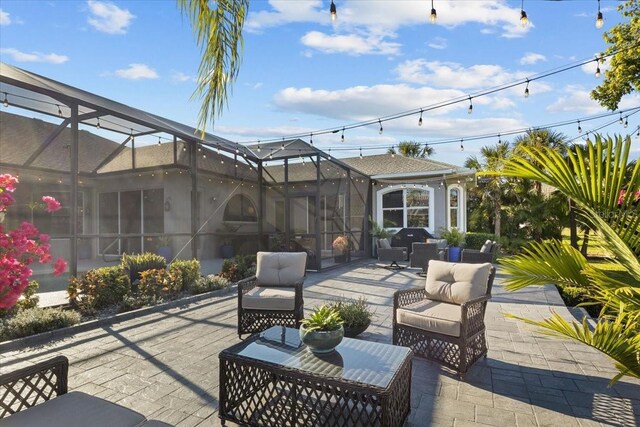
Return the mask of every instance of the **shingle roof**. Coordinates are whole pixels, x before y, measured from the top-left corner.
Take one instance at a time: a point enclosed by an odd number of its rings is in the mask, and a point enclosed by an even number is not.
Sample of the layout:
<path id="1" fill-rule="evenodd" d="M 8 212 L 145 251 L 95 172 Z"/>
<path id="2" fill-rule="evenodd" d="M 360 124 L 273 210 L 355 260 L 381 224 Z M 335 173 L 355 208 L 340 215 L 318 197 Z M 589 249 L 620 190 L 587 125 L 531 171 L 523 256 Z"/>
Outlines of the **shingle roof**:
<path id="1" fill-rule="evenodd" d="M 405 157 L 401 155 L 397 154 L 393 156 L 389 154 L 382 154 L 359 157 L 345 158 L 340 160 L 355 169 L 369 176 L 388 175 L 395 175 L 424 173 L 437 174 L 438 172 L 449 173 L 453 171 L 466 171 L 462 167 L 429 159 Z"/>

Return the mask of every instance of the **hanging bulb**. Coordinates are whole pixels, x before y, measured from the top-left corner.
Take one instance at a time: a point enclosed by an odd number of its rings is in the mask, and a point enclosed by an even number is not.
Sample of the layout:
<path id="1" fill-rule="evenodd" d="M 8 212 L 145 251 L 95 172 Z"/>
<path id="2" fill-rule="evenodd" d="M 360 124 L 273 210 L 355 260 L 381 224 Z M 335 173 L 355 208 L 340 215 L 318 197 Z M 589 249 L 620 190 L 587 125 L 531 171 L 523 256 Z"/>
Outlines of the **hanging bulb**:
<path id="1" fill-rule="evenodd" d="M 260 141 L 259 140 L 257 146 L 256 150 L 259 154 L 261 151 Z"/>
<path id="2" fill-rule="evenodd" d="M 526 87 L 524 93 L 524 97 L 527 98 L 528 98 L 530 94 L 529 89 L 529 80 L 527 79 Z"/>
<path id="3" fill-rule="evenodd" d="M 331 160 L 332 159 L 331 154 L 331 148 L 329 148 L 328 153 L 328 160 Z"/>
<path id="4" fill-rule="evenodd" d="M 578 121 L 578 133 L 580 133 L 581 135 L 582 131 L 581 125 L 579 119 Z"/>
<path id="5" fill-rule="evenodd" d="M 187 146 L 183 145 L 182 151 L 185 152 L 187 151 L 186 147 Z"/>
<path id="6" fill-rule="evenodd" d="M 423 117 L 422 119 L 423 111 L 421 108 L 420 112 L 420 116 L 418 122 L 418 126 L 422 126 L 423 122 Z"/>
<path id="7" fill-rule="evenodd" d="M 501 135 L 499 133 L 498 136 L 498 144 L 501 144 L 502 143 L 501 139 Z"/>
<path id="8" fill-rule="evenodd" d="M 362 150 L 361 146 L 359 150 L 359 156 L 361 160 L 363 157 Z"/>
<path id="9" fill-rule="evenodd" d="M 395 158 L 395 148 L 394 144 L 391 148 L 391 157 L 394 158 Z"/>
<path id="10" fill-rule="evenodd" d="M 639 138 L 640 138 L 640 127 L 639 125 L 637 130 L 636 137 Z"/>
<path id="11" fill-rule="evenodd" d="M 135 142 L 134 138 L 133 131 L 134 130 L 130 129 L 130 138 L 132 143 Z"/>
<path id="12" fill-rule="evenodd" d="M 206 158 L 206 153 L 203 153 L 203 156 L 201 157 Z"/>
<path id="13" fill-rule="evenodd" d="M 311 133 L 310 136 L 310 145 L 314 146 L 313 145 L 313 133 Z"/>
<path id="14" fill-rule="evenodd" d="M 247 152 L 245 151 L 243 151 L 243 155 L 245 159 L 247 156 Z"/>
<path id="15" fill-rule="evenodd" d="M 597 68 L 595 73 L 595 77 L 598 78 L 601 76 L 601 71 L 599 65 L 597 65 Z"/>
<path id="16" fill-rule="evenodd" d="M 461 139 L 460 143 L 460 147 L 461 151 L 464 151 L 463 139 Z"/>
<path id="17" fill-rule="evenodd" d="M 522 0 L 521 5 L 521 16 L 520 21 L 522 26 L 525 27 L 526 27 L 529 21 L 528 18 L 526 11 L 525 11 L 523 6 L 524 0 Z"/>
<path id="18" fill-rule="evenodd" d="M 331 20 L 335 22 L 337 18 L 337 10 L 336 6 L 332 0 L 330 6 L 330 10 Z"/>
<path id="19" fill-rule="evenodd" d="M 345 130 L 343 126 L 341 137 L 341 142 L 344 143 L 345 139 L 344 134 L 344 130 Z"/>
<path id="20" fill-rule="evenodd" d="M 162 138 L 158 137 L 158 145 L 161 145 L 161 139 Z"/>
<path id="21" fill-rule="evenodd" d="M 430 16 L 430 22 L 433 24 L 435 24 L 437 19 L 437 13 L 435 8 L 434 7 L 433 0 L 432 0 L 431 4 L 432 6 Z"/>
<path id="22" fill-rule="evenodd" d="M 281 145 L 281 150 L 285 150 L 285 145 L 283 141 Z"/>
<path id="23" fill-rule="evenodd" d="M 272 160 L 273 158 L 273 149 L 270 149 L 269 159 Z"/>
<path id="24" fill-rule="evenodd" d="M 604 23 L 603 15 L 600 9 L 600 0 L 598 0 L 598 8 L 597 17 L 595 22 L 595 26 L 597 29 L 601 29 L 603 27 Z"/>
<path id="25" fill-rule="evenodd" d="M 97 126 L 96 124 L 97 129 L 100 129 L 101 128 L 100 119 L 98 116 L 97 121 Z"/>
<path id="26" fill-rule="evenodd" d="M 60 105 L 56 105 L 58 109 L 58 115 L 61 117 L 63 117 L 63 115 L 62 111 L 60 107 Z"/>
<path id="27" fill-rule="evenodd" d="M 7 93 L 5 91 L 4 95 L 4 98 L 3 103 L 4 107 L 9 107 L 9 101 L 8 103 Z"/>
<path id="28" fill-rule="evenodd" d="M 470 96 L 469 98 L 470 104 L 468 108 L 468 114 L 472 114 L 473 110 L 472 98 Z"/>
<path id="29" fill-rule="evenodd" d="M 381 123 L 381 121 L 379 118 L 379 123 L 380 127 L 379 130 L 379 134 L 383 134 L 383 127 Z"/>
<path id="30" fill-rule="evenodd" d="M 622 112 L 620 112 L 619 124 L 623 125 L 622 124 L 624 123 L 622 115 Z"/>
<path id="31" fill-rule="evenodd" d="M 624 128 L 627 128 L 628 126 L 628 120 L 626 116 L 624 123 Z"/>
<path id="32" fill-rule="evenodd" d="M 239 154 L 239 150 L 240 149 L 236 148 L 235 153 L 238 154 Z"/>
<path id="33" fill-rule="evenodd" d="M 220 145 L 218 143 L 217 148 L 217 154 L 220 155 L 221 153 L 220 149 Z M 198 150 L 200 151 L 201 149 L 199 148 Z"/>

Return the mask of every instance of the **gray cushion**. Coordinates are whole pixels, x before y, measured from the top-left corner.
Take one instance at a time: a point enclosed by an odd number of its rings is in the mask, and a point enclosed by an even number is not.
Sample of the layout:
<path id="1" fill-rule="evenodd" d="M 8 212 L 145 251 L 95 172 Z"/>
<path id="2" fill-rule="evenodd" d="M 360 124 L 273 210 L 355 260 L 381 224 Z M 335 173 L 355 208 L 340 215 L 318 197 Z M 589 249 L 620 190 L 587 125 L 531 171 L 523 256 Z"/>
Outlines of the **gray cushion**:
<path id="1" fill-rule="evenodd" d="M 257 258 L 256 277 L 258 282 L 262 285 L 289 285 L 294 284 L 303 280 L 305 273 L 306 262 L 307 256 L 305 252 L 284 252 L 280 253 L 262 252 L 257 252 Z"/>
<path id="2" fill-rule="evenodd" d="M 460 337 L 461 319 L 461 306 L 442 302 L 427 300 L 422 300 L 397 310 L 397 321 L 402 324 L 429 331 L 452 336 Z"/>
<path id="3" fill-rule="evenodd" d="M 391 247 L 390 243 L 389 243 L 388 239 L 384 238 L 379 240 L 380 246 L 380 248 L 385 249 L 390 249 Z"/>
<path id="4" fill-rule="evenodd" d="M 427 241 L 427 243 L 436 243 L 439 250 L 440 249 L 444 249 L 446 248 L 448 244 L 446 239 L 438 239 L 428 238 Z"/>
<path id="5" fill-rule="evenodd" d="M 293 310 L 295 306 L 295 291 L 290 288 L 266 287 L 255 287 L 242 296 L 242 306 L 244 309 L 267 310 Z"/>
<path id="6" fill-rule="evenodd" d="M 112 427 L 116 426 L 123 427 L 136 427 L 142 424 L 145 420 L 144 416 L 132 410 L 97 397 L 91 396 L 82 392 L 75 391 L 54 398 L 48 401 L 17 413 L 0 420 L 2 427 L 24 426 L 37 427 Z"/>
<path id="7" fill-rule="evenodd" d="M 480 250 L 480 252 L 485 253 L 490 253 L 492 248 L 493 244 L 490 240 L 486 240 L 486 241 L 483 245 Z"/>
<path id="8" fill-rule="evenodd" d="M 425 288 L 428 299 L 456 304 L 461 304 L 470 300 L 477 298 L 486 294 L 488 280 L 492 266 L 490 263 L 477 264 L 453 263 L 434 260 L 430 260 L 428 269 Z"/>

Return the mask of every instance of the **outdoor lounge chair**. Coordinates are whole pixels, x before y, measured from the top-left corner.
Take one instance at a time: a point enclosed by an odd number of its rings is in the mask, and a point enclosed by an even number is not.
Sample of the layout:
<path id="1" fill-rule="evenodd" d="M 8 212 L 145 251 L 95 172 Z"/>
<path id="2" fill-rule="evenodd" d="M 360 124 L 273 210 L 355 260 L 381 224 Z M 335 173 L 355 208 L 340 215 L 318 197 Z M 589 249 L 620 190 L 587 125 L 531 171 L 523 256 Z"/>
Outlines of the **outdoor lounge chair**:
<path id="1" fill-rule="evenodd" d="M 433 259 L 434 260 L 440 260 L 440 255 L 438 249 L 438 245 L 435 243 L 426 243 L 414 242 L 412 245 L 412 252 L 410 256 L 410 266 L 413 268 L 420 268 L 422 274 L 426 274 L 428 266 L 428 262 Z"/>
<path id="2" fill-rule="evenodd" d="M 303 283 L 305 276 L 307 254 L 303 252 L 258 252 L 257 261 L 256 276 L 238 283 L 238 335 L 260 332 L 276 325 L 298 328 L 303 315 Z"/>
<path id="3" fill-rule="evenodd" d="M 393 331 L 393 344 L 409 347 L 419 356 L 436 361 L 455 370 L 461 378 L 473 363 L 487 354 L 484 317 L 487 302 L 491 296 L 491 290 L 496 270 L 489 263 L 477 264 L 451 263 L 433 260 L 429 264 L 425 287 L 397 291 L 394 295 Z"/>
<path id="4" fill-rule="evenodd" d="M 56 357 L 0 376 L 0 424 L 4 427 L 22 426 L 39 427 L 78 427 L 82 426 L 103 427 L 119 426 L 124 427 L 171 427 L 171 425 L 155 420 L 146 420 L 145 416 L 137 412 L 106 400 L 78 391 L 67 393 L 69 359 L 63 356 Z"/>
<path id="5" fill-rule="evenodd" d="M 493 263 L 497 254 L 499 250 L 500 246 L 497 242 L 493 241 L 487 240 L 480 250 L 463 249 L 461 257 L 461 262 L 466 263 Z"/>
<path id="6" fill-rule="evenodd" d="M 386 268 L 392 268 L 401 269 L 405 267 L 399 265 L 398 261 L 407 261 L 407 253 L 408 249 L 405 247 L 392 247 L 387 239 L 379 239 L 377 242 L 378 260 L 381 262 L 390 262 L 390 265 Z"/>

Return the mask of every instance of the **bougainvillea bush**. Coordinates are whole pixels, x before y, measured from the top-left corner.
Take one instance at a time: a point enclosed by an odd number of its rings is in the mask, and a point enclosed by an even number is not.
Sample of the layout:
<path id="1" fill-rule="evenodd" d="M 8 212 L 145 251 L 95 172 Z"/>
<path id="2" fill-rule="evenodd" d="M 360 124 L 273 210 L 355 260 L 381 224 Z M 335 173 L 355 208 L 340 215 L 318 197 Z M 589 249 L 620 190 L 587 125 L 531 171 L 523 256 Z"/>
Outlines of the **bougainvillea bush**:
<path id="1" fill-rule="evenodd" d="M 15 191 L 19 179 L 9 174 L 0 174 L 0 309 L 9 309 L 14 306 L 22 293 L 28 285 L 32 270 L 28 267 L 36 261 L 44 264 L 52 263 L 54 270 L 54 275 L 58 276 L 66 270 L 67 265 L 63 258 L 59 258 L 53 263 L 50 251 L 49 235 L 41 234 L 33 224 L 25 221 L 17 228 L 13 230 L 5 230 L 3 223 L 6 210 L 15 201 L 11 194 Z M 43 196 L 42 201 L 47 211 L 52 212 L 59 210 L 61 206 L 59 202 L 50 196 Z"/>

